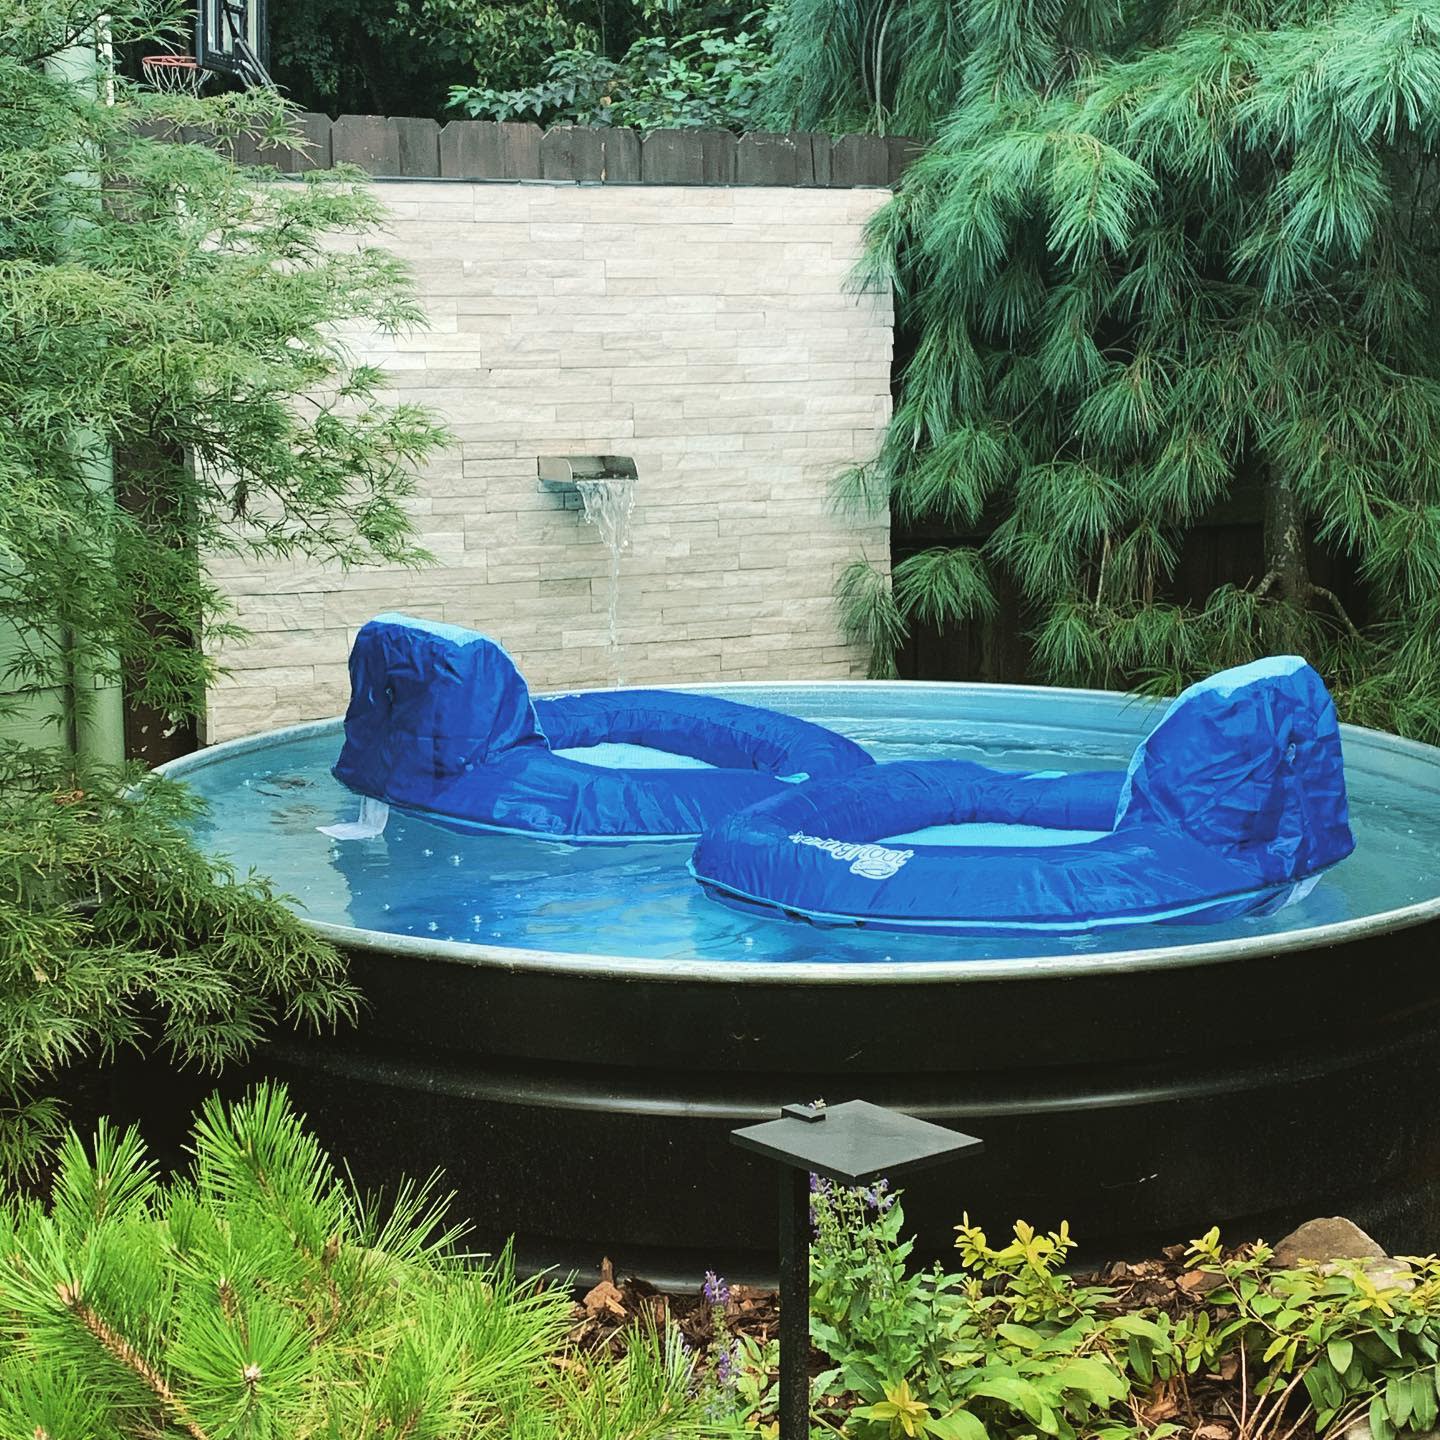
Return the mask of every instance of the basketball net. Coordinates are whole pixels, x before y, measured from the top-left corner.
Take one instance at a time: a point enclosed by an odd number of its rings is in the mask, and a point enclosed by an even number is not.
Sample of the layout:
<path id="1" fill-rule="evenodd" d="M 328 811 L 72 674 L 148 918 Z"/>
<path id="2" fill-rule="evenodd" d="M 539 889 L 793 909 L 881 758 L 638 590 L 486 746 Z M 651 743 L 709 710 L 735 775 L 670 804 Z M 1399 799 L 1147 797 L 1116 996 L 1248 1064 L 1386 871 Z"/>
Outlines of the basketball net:
<path id="1" fill-rule="evenodd" d="M 146 83 L 156 91 L 197 96 L 210 78 L 209 72 L 201 67 L 193 56 L 178 54 L 162 54 L 145 57 L 140 62 Z"/>

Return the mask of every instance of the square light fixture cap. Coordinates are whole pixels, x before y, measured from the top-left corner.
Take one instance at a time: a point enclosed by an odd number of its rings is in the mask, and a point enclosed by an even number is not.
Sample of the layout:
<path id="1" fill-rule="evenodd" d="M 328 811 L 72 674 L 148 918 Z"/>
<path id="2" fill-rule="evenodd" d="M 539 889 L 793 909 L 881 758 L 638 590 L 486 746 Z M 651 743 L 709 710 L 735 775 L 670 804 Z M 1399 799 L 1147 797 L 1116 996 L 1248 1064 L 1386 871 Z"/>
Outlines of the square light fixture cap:
<path id="1" fill-rule="evenodd" d="M 786 1107 L 780 1118 L 732 1132 L 733 1143 L 795 1169 L 806 1170 L 847 1186 L 865 1185 L 883 1177 L 892 1180 L 983 1151 L 982 1139 L 858 1099 L 827 1107 Z"/>

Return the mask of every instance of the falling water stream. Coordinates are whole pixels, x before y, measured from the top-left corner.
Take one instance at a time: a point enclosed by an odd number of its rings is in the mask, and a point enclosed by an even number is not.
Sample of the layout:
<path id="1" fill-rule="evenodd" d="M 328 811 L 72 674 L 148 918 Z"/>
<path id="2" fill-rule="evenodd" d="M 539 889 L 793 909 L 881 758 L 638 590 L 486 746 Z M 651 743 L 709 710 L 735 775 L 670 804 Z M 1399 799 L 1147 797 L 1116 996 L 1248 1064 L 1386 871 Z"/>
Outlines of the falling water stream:
<path id="1" fill-rule="evenodd" d="M 621 556 L 630 543 L 631 518 L 634 505 L 634 480 L 627 476 L 608 476 L 597 478 L 576 480 L 586 521 L 596 528 L 609 553 L 609 570 L 607 604 L 607 644 L 614 683 L 623 684 L 619 658 L 618 619 L 619 584 Z"/>

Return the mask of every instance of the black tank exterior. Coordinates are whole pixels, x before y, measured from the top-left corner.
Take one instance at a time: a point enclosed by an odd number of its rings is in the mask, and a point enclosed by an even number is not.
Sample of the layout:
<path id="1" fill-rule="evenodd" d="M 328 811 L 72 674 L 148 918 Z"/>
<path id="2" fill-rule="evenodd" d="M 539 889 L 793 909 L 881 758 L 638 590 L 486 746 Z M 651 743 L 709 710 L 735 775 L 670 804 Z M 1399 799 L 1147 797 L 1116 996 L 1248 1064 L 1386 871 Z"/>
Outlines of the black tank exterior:
<path id="1" fill-rule="evenodd" d="M 1348 1213 L 1388 1244 L 1410 1251 L 1440 1247 L 1440 1118 L 1430 1100 L 1440 1068 L 1440 921 L 1326 943 L 1161 964 L 1025 962 L 997 965 L 993 979 L 852 975 L 722 978 L 709 974 L 469 961 L 351 945 L 355 977 L 371 1000 L 368 1020 L 350 1036 L 274 1045 L 264 1068 L 285 1077 L 322 1136 L 368 1186 L 442 1168 L 483 1243 L 499 1244 L 513 1231 L 527 1263 L 591 1270 L 602 1256 L 661 1279 L 723 1266 L 734 1277 L 768 1272 L 776 1222 L 772 1176 L 728 1143 L 728 1132 L 796 1100 L 863 1098 L 983 1136 L 987 1153 L 969 1166 L 920 1178 L 905 1201 L 925 1254 L 942 1255 L 963 1212 L 997 1233 L 1018 1217 L 1048 1227 L 1066 1218 L 1093 1258 L 1190 1238 L 1217 1221 L 1236 1239 L 1320 1214 Z"/>

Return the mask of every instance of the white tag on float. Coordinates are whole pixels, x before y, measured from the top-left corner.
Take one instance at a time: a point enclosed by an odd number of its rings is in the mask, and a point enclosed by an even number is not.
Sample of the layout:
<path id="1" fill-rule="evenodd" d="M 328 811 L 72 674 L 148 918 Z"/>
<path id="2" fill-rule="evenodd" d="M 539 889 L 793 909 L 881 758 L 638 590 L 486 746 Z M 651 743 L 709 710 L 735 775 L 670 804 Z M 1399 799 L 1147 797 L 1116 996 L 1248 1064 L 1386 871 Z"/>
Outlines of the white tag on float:
<path id="1" fill-rule="evenodd" d="M 788 837 L 793 844 L 811 846 L 826 852 L 836 859 L 849 864 L 850 873 L 865 879 L 880 880 L 891 878 L 914 856 L 913 850 L 897 850 L 873 843 L 845 842 L 796 832 Z"/>
<path id="2" fill-rule="evenodd" d="M 367 796 L 361 799 L 359 814 L 355 822 L 339 822 L 333 825 L 318 827 L 319 832 L 339 841 L 359 840 L 376 838 L 384 832 L 391 808 L 386 803 Z"/>

